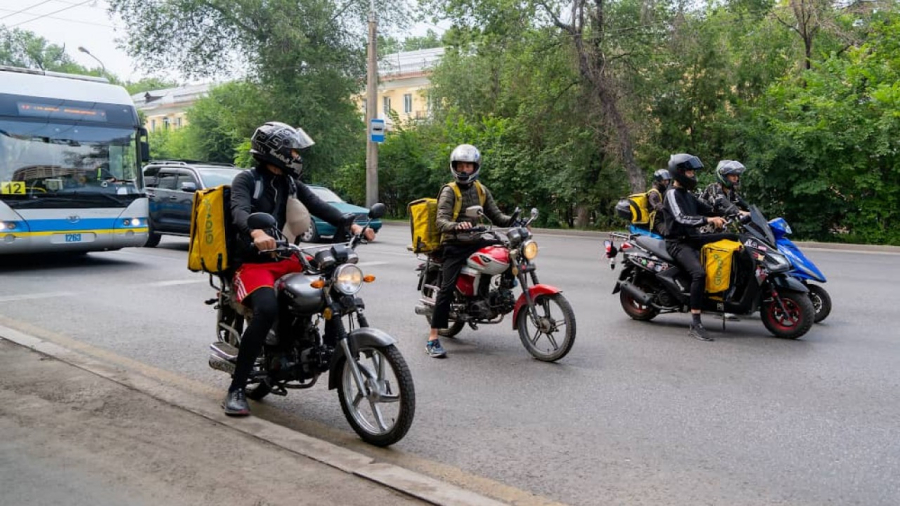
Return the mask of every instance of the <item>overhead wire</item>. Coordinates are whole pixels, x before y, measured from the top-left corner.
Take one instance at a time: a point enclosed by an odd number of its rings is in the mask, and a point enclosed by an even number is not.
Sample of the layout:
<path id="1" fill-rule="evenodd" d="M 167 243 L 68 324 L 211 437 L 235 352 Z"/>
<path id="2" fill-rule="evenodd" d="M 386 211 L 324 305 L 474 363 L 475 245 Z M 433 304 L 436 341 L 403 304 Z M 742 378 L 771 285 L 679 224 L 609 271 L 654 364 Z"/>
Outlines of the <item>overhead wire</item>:
<path id="1" fill-rule="evenodd" d="M 115 28 L 114 25 L 78 20 L 67 18 L 58 17 L 50 16 L 46 16 L 46 19 L 50 19 L 68 22 L 77 23 L 110 28 Z M 0 8 L 0 11 L 7 12 L 12 12 L 12 9 L 6 9 Z"/>
<path id="2" fill-rule="evenodd" d="M 81 2 L 76 4 L 71 4 L 68 6 L 58 10 L 37 16 L 31 19 L 27 20 L 9 26 L 6 28 L 12 28 L 44 18 L 51 16 L 51 15 L 84 5 L 95 0 L 85 0 Z"/>
<path id="3" fill-rule="evenodd" d="M 0 17 L 0 20 L 8 18 L 18 14 L 23 13 L 29 10 L 50 2 L 55 0 L 45 0 L 38 3 L 24 8 L 2 17 Z"/>

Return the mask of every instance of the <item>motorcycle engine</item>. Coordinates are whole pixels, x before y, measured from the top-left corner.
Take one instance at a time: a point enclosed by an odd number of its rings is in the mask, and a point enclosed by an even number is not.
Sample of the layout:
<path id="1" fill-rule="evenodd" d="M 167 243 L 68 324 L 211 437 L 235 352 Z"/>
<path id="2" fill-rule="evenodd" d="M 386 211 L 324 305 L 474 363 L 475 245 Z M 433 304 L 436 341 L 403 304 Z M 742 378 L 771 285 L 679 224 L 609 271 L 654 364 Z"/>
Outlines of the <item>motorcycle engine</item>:
<path id="1" fill-rule="evenodd" d="M 515 306 L 515 298 L 511 290 L 502 289 L 500 290 L 492 290 L 488 296 L 488 303 L 493 310 L 498 314 L 506 314 L 512 311 Z"/>

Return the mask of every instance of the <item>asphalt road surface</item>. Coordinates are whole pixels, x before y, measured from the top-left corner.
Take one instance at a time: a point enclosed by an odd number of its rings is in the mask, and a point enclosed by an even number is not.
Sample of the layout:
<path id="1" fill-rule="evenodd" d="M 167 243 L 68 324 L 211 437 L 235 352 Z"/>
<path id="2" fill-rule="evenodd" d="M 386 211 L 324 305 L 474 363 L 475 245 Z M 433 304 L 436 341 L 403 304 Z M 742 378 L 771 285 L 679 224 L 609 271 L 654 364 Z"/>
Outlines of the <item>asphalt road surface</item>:
<path id="1" fill-rule="evenodd" d="M 572 352 L 557 364 L 538 363 L 524 350 L 509 321 L 462 332 L 458 339 L 443 340 L 450 358 L 437 361 L 425 355 L 426 320 L 412 312 L 417 300 L 414 256 L 406 251 L 408 228 L 386 225 L 375 243 L 359 247 L 361 267 L 378 278 L 362 290 L 370 323 L 394 335 L 414 375 L 417 398 L 416 418 L 407 437 L 389 450 L 375 449 L 359 441 L 343 418 L 335 393 L 321 386 L 252 405 L 256 416 L 513 504 L 718 504 L 745 505 L 900 504 L 900 405 L 896 402 L 900 376 L 900 332 L 894 322 L 900 297 L 894 284 L 900 277 L 900 254 L 808 248 L 806 253 L 826 275 L 835 310 L 827 320 L 796 341 L 771 338 L 756 315 L 728 323 L 726 332 L 712 314 L 703 318 L 718 340 L 708 344 L 687 337 L 687 315 L 664 315 L 647 324 L 629 319 L 611 292 L 616 274 L 602 258 L 602 236 L 539 234 L 538 273 L 542 282 L 560 287 L 574 308 L 579 332 Z M 186 388 L 199 383 L 224 394 L 228 377 L 207 367 L 207 346 L 214 338 L 214 311 L 202 301 L 215 295 L 205 276 L 186 271 L 187 240 L 166 237 L 158 248 L 92 254 L 71 260 L 32 258 L 0 261 L 0 323 L 154 374 L 182 380 Z"/>

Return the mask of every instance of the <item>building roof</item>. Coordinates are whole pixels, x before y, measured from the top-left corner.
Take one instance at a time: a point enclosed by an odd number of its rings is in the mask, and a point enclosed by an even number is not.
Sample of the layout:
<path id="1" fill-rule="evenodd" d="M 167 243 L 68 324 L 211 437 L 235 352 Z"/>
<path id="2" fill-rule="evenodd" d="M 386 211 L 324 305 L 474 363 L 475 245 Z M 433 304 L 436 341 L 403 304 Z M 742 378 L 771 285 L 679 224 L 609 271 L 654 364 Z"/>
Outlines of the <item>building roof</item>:
<path id="1" fill-rule="evenodd" d="M 207 95 L 209 91 L 216 84 L 212 83 L 207 83 L 149 91 L 132 95 L 132 98 L 137 108 L 144 111 L 162 108 L 176 107 L 181 104 L 189 104 Z"/>
<path id="2" fill-rule="evenodd" d="M 444 47 L 394 53 L 386 55 L 378 61 L 378 72 L 380 77 L 394 77 L 392 78 L 421 74 L 432 69 L 439 61 L 444 53 Z"/>

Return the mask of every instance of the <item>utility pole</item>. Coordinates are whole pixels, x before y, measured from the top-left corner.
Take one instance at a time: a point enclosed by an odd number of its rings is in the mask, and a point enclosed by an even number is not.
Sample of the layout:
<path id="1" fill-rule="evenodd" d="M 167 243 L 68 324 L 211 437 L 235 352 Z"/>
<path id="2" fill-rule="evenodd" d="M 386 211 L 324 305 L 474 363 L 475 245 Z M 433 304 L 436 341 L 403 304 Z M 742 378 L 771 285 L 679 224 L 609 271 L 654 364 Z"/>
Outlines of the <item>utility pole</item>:
<path id="1" fill-rule="evenodd" d="M 377 118 L 377 66 L 376 35 L 377 23 L 374 0 L 370 0 L 370 10 L 368 18 L 369 33 L 368 50 L 367 78 L 366 137 L 367 141 L 366 158 L 366 206 L 370 207 L 378 201 L 378 144 L 372 140 L 371 129 L 373 119 Z"/>

